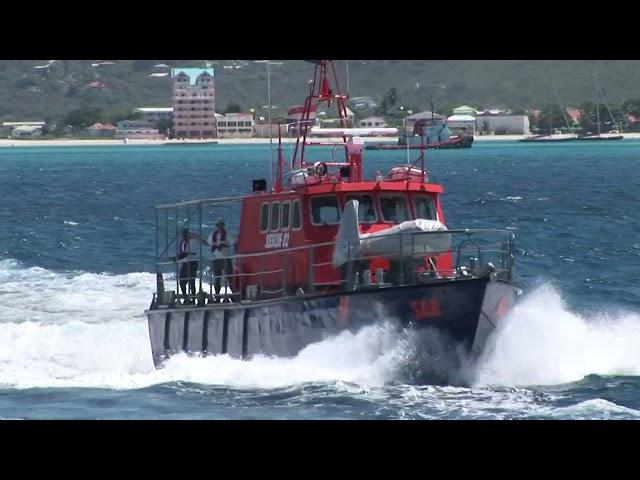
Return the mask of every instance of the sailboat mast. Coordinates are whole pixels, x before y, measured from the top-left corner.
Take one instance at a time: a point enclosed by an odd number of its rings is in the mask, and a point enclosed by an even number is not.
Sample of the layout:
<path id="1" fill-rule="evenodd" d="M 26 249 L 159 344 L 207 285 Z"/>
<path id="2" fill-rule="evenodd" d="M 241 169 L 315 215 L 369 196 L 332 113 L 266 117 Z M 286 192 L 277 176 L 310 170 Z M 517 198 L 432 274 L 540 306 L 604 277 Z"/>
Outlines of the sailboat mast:
<path id="1" fill-rule="evenodd" d="M 596 71 L 595 66 L 593 71 L 594 79 L 594 84 L 595 92 L 596 106 L 597 120 L 598 136 L 602 135 L 601 134 L 600 120 L 599 103 L 598 87 L 597 80 Z"/>

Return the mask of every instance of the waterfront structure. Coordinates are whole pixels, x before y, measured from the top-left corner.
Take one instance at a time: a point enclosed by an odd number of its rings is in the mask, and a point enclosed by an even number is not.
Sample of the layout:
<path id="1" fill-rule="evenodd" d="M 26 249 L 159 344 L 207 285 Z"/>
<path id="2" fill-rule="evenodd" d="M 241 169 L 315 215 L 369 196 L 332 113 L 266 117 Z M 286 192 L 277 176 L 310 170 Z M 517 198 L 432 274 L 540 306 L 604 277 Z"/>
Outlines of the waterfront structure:
<path id="1" fill-rule="evenodd" d="M 216 128 L 214 74 L 214 68 L 171 68 L 171 75 L 173 82 L 173 125 L 174 133 L 177 138 L 217 138 Z"/>
<path id="2" fill-rule="evenodd" d="M 386 128 L 388 125 L 384 118 L 376 116 L 368 117 L 363 119 L 358 122 L 358 126 L 366 128 L 369 127 Z"/>
<path id="3" fill-rule="evenodd" d="M 224 115 L 216 114 L 217 128 L 217 134 L 219 138 L 248 138 L 254 136 L 254 129 L 255 125 L 253 113 L 228 113 Z"/>
<path id="4" fill-rule="evenodd" d="M 96 123 L 91 126 L 87 128 L 86 133 L 92 137 L 103 138 L 113 138 L 115 135 L 117 129 L 118 128 L 109 123 L 106 124 Z"/>
<path id="5" fill-rule="evenodd" d="M 134 109 L 134 113 L 140 114 L 142 119 L 156 126 L 163 120 L 171 120 L 173 113 L 173 107 L 140 107 Z"/>
<path id="6" fill-rule="evenodd" d="M 478 131 L 488 134 L 514 134 L 525 135 L 530 134 L 530 124 L 528 115 L 512 115 L 488 113 L 481 113 L 476 116 L 476 124 Z"/>

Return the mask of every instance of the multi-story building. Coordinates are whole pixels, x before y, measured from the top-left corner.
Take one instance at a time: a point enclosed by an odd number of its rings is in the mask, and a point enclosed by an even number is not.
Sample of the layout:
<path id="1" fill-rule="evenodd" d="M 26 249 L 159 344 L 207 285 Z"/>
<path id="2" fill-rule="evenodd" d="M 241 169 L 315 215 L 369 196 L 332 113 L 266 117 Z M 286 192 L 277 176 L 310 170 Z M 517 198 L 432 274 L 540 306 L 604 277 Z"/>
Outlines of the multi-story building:
<path id="1" fill-rule="evenodd" d="M 254 134 L 254 118 L 253 113 L 228 113 L 224 115 L 219 115 L 217 118 L 217 133 L 220 138 L 227 137 L 252 137 Z"/>
<path id="2" fill-rule="evenodd" d="M 173 68 L 170 73 L 173 80 L 173 117 L 174 133 L 177 138 L 216 138 L 215 96 L 214 81 L 214 68 Z"/>

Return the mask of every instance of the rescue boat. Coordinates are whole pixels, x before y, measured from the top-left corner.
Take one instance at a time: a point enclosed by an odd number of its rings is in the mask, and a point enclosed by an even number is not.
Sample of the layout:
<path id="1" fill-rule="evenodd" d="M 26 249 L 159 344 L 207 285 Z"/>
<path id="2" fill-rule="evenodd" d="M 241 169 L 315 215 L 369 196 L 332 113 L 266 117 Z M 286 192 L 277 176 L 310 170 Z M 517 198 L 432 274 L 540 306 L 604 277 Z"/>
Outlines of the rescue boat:
<path id="1" fill-rule="evenodd" d="M 156 243 L 157 289 L 146 312 L 154 364 L 158 367 L 173 354 L 206 355 L 226 354 L 245 359 L 256 355 L 293 356 L 309 345 L 346 330 L 354 331 L 379 322 L 391 322 L 400 328 L 438 336 L 451 348 L 461 347 L 471 355 L 479 355 L 495 326 L 511 310 L 519 293 L 514 277 L 513 232 L 505 230 L 448 229 L 440 197 L 444 190 L 425 167 L 425 150 L 412 163 L 393 166 L 387 173 L 365 171 L 362 139 L 347 134 L 347 96 L 340 93 L 335 65 L 329 60 L 314 61 L 314 74 L 304 106 L 297 140 L 286 172 L 280 138 L 278 142 L 277 168 L 270 185 L 265 179 L 253 179 L 251 191 L 243 197 L 206 199 L 156 206 Z M 240 204 L 240 224 L 234 251 L 228 254 L 233 269 L 225 274 L 224 289 L 215 294 L 213 260 L 203 242 L 189 256 L 179 255 L 181 232 L 188 228 L 195 238 L 206 238 L 203 223 L 211 223 L 207 217 L 216 208 L 236 202 Z M 310 140 L 312 113 L 323 103 L 337 108 L 343 131 L 340 140 Z M 190 270 L 195 289 L 187 293 L 179 293 L 180 271 L 186 261 L 198 267 Z M 327 156 L 325 161 L 307 161 L 307 151 L 314 147 Z"/>

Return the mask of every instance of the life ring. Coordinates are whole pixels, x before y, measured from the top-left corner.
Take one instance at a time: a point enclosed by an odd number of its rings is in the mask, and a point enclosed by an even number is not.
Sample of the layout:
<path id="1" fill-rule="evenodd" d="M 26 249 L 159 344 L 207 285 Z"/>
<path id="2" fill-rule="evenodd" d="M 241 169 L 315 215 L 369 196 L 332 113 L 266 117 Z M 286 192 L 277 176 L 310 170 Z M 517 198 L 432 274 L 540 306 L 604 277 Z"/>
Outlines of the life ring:
<path id="1" fill-rule="evenodd" d="M 322 162 L 316 162 L 314 165 L 314 170 L 317 175 L 321 177 L 327 174 L 328 170 L 326 163 Z"/>

